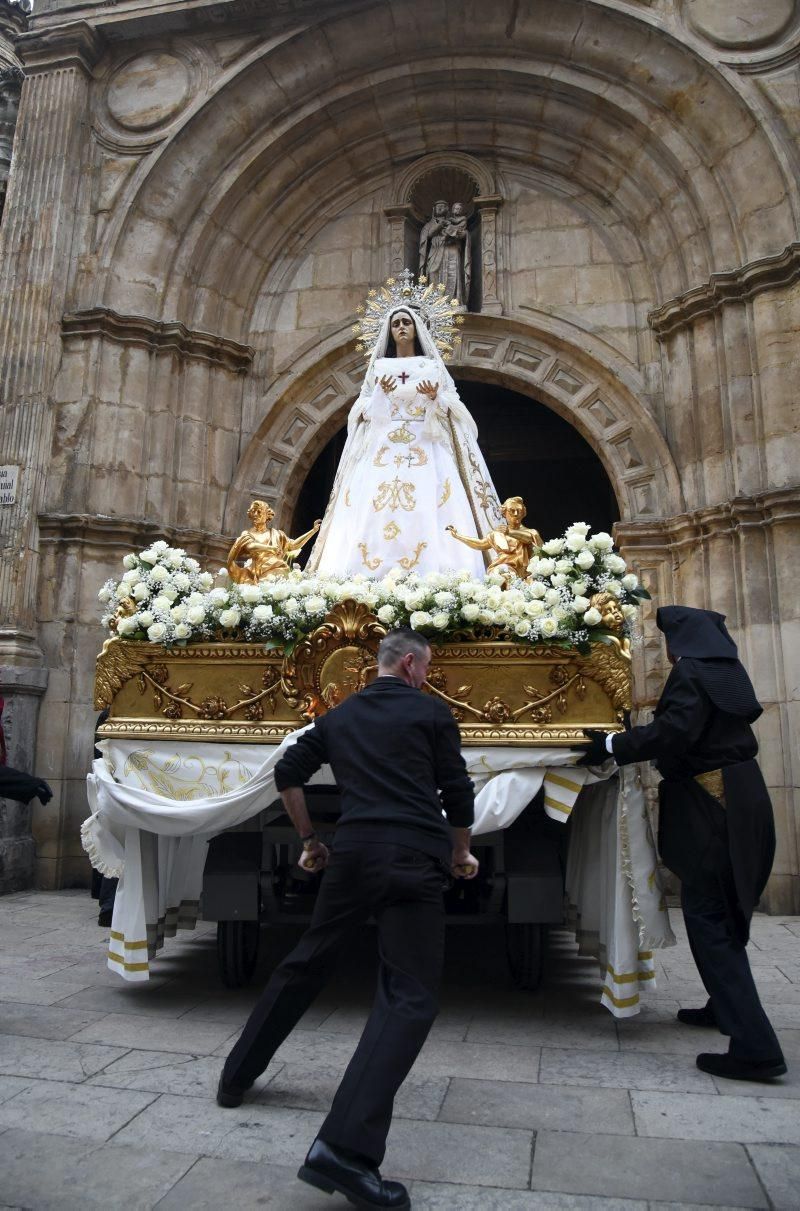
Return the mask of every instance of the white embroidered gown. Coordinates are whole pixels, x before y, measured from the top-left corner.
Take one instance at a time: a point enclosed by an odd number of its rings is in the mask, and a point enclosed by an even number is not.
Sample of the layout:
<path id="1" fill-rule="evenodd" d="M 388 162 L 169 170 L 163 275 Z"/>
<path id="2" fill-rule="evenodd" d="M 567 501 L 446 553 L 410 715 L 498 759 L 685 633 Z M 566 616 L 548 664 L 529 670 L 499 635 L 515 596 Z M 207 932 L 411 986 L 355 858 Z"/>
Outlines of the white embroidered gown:
<path id="1" fill-rule="evenodd" d="M 448 372 L 439 356 L 416 356 L 407 358 L 376 358 L 370 367 L 374 386 L 370 394 L 365 389 L 348 417 L 348 437 L 325 516 L 306 570 L 322 575 L 361 573 L 379 579 L 395 568 L 419 573 L 463 569 L 482 579 L 486 566 L 482 552 L 470 549 L 446 532 L 447 524 L 472 537 L 485 533 L 500 520 L 498 500 L 476 438 L 475 424 L 459 398 Z M 438 384 L 436 401 L 432 401 L 417 390 L 425 380 Z M 397 384 L 393 392 L 385 393 L 378 380 L 388 374 Z"/>

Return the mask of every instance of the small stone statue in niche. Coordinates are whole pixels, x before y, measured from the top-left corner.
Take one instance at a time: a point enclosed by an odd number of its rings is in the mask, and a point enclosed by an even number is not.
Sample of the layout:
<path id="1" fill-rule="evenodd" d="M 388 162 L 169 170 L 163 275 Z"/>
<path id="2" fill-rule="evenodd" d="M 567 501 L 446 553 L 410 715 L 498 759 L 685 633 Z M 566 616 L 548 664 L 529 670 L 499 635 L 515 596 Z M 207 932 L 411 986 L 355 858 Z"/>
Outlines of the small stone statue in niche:
<path id="1" fill-rule="evenodd" d="M 249 507 L 247 515 L 252 523 L 251 528 L 243 531 L 231 547 L 226 562 L 228 572 L 233 582 L 245 584 L 253 584 L 270 575 L 284 575 L 289 572 L 291 563 L 306 542 L 316 534 L 322 524 L 318 519 L 310 531 L 295 539 L 291 539 L 282 531 L 268 526 L 274 517 L 274 512 L 266 501 L 256 499 Z"/>
<path id="2" fill-rule="evenodd" d="M 463 203 L 457 202 L 450 207 L 446 201 L 440 200 L 434 203 L 431 220 L 423 226 L 420 237 L 419 273 L 435 285 L 443 285 L 447 296 L 458 301 L 466 309 L 471 281 L 471 248 L 467 217 Z"/>

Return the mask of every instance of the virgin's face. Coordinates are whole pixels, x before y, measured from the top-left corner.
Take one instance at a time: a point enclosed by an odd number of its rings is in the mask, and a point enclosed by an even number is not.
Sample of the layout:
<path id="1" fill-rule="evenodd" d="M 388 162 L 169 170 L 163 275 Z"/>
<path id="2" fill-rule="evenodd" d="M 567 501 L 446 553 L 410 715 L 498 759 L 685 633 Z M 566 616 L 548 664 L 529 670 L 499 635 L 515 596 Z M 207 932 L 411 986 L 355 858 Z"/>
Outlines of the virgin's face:
<path id="1" fill-rule="evenodd" d="M 399 312 L 391 318 L 390 328 L 391 334 L 394 339 L 396 344 L 403 343 L 413 342 L 415 330 L 414 323 L 410 315 L 404 312 Z"/>

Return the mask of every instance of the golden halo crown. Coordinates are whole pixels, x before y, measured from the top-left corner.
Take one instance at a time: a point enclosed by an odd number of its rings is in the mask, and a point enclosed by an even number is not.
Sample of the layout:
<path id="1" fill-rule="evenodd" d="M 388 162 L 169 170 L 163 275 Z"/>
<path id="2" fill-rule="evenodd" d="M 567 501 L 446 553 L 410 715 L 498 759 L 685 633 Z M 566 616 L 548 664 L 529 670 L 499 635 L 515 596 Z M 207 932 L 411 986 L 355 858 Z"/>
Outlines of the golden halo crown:
<path id="1" fill-rule="evenodd" d="M 446 286 L 430 284 L 424 275 L 420 275 L 416 282 L 410 270 L 406 269 L 397 277 L 389 277 L 381 288 L 370 290 L 364 305 L 357 308 L 358 321 L 352 327 L 357 339 L 356 350 L 369 358 L 374 351 L 386 314 L 403 305 L 413 311 L 422 319 L 443 359 L 450 360 L 459 346 L 461 337 L 458 328 L 465 321 L 458 300 L 446 298 Z"/>

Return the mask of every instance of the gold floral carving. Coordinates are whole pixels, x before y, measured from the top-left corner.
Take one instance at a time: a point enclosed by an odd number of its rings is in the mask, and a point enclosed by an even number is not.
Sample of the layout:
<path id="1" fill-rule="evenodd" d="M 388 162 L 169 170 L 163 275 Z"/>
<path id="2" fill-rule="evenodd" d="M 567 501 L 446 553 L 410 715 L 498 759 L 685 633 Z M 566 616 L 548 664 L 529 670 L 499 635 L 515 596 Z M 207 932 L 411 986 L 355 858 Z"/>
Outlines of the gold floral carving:
<path id="1" fill-rule="evenodd" d="M 348 600 L 334 607 L 320 626 L 298 644 L 284 664 L 283 693 L 290 706 L 299 711 L 303 719 L 311 720 L 367 683 L 377 670 L 377 646 L 387 630 L 365 605 Z"/>
<path id="2" fill-rule="evenodd" d="M 583 674 L 602 688 L 615 708 L 620 713 L 631 709 L 632 703 L 631 691 L 630 648 L 629 640 L 610 639 L 607 643 L 596 643 L 591 646 L 590 656 L 581 662 L 580 669 Z"/>

